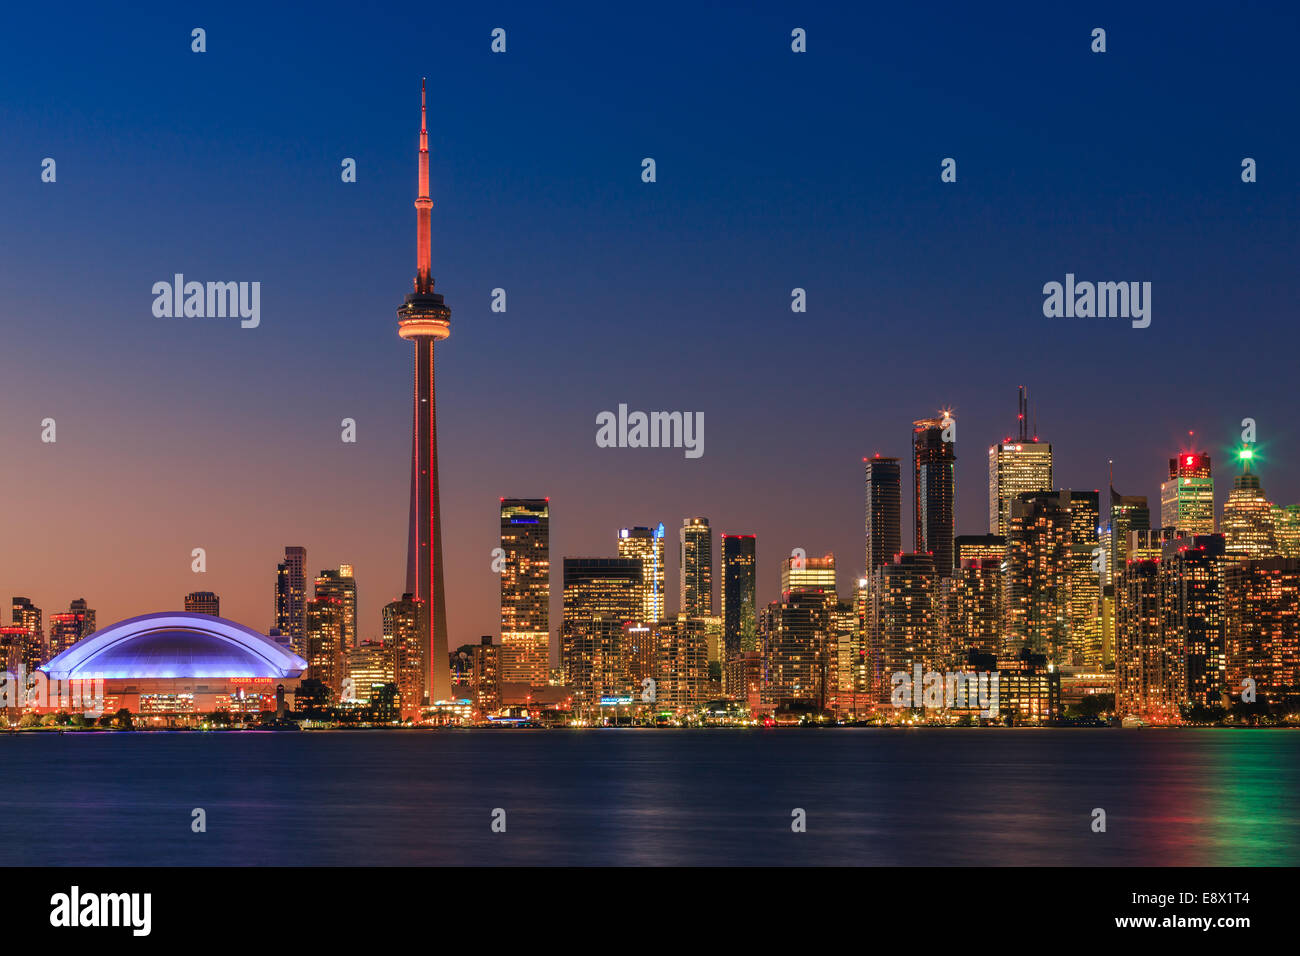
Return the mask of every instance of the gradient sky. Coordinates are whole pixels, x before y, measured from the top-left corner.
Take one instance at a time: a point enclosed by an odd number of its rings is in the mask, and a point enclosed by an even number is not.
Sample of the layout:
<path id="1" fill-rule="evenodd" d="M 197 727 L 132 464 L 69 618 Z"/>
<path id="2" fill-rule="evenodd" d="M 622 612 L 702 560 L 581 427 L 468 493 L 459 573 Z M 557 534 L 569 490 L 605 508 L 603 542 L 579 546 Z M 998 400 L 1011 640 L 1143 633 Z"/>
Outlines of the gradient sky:
<path id="1" fill-rule="evenodd" d="M 987 530 L 987 446 L 1014 429 L 1016 385 L 1026 384 L 1062 487 L 1104 488 L 1111 457 L 1119 491 L 1156 498 L 1165 463 L 1193 431 L 1215 460 L 1221 502 L 1242 417 L 1258 420 L 1264 489 L 1282 503 L 1300 500 L 1295 404 L 1297 281 L 1296 13 L 1285 5 L 1090 4 L 1088 10 L 1024 3 L 987 11 L 767 4 L 642 6 L 494 4 L 489 12 L 421 3 L 397 10 L 317 3 L 308 17 L 263 5 L 219 3 L 181 12 L 166 4 L 10 8 L 0 44 L 0 439 L 0 595 L 27 594 L 50 613 L 86 596 L 101 622 L 178 606 L 187 590 L 217 590 L 224 615 L 261 629 L 271 626 L 274 571 L 286 544 L 305 545 L 311 571 L 349 561 L 357 568 L 362 636 L 380 632 L 380 607 L 403 590 L 409 472 L 411 347 L 397 338 L 395 309 L 412 286 L 419 77 L 429 76 L 434 275 L 454 314 L 436 368 L 451 644 L 498 633 L 497 580 L 490 568 L 499 496 L 551 496 L 554 630 L 563 555 L 613 555 L 618 527 L 663 521 L 670 530 L 669 608 L 676 606 L 675 530 L 685 515 L 707 515 L 717 531 L 758 533 L 760 599 L 776 596 L 779 558 L 795 547 L 839 557 L 842 593 L 863 566 L 862 455 L 909 455 L 910 421 L 951 405 L 958 419 L 958 533 Z M 1044 319 L 1041 286 L 1070 272 L 1082 279 L 1152 281 L 1152 326 L 1138 331 L 1121 319 Z M 179 272 L 190 279 L 262 282 L 262 327 L 244 331 L 235 320 L 154 318 L 150 286 Z M 706 454 L 595 447 L 595 415 L 622 402 L 634 409 L 704 411 Z M 489 53 L 491 28 L 508 30 L 508 53 Z M 808 289 L 808 313 L 790 313 L 792 287 Z M 358 420 L 358 444 L 339 441 L 341 418 Z M 191 548 L 207 548 L 208 573 L 190 572 Z M 208 53 L 190 53 L 192 27 L 207 29 Z M 791 28 L 808 30 L 808 53 L 790 52 Z M 957 159 L 958 183 L 940 183 L 940 160 Z M 1094 26 L 1108 30 L 1108 53 L 1089 52 Z M 1244 156 L 1258 160 L 1259 182 L 1240 182 Z M 340 182 L 342 158 L 358 160 L 358 182 Z M 508 312 L 489 311 L 492 288 L 507 289 Z M 640 182 L 644 156 L 657 159 L 658 183 Z M 57 419 L 58 443 L 40 443 L 44 417 Z M 57 159 L 58 183 L 39 181 L 45 156 Z"/>

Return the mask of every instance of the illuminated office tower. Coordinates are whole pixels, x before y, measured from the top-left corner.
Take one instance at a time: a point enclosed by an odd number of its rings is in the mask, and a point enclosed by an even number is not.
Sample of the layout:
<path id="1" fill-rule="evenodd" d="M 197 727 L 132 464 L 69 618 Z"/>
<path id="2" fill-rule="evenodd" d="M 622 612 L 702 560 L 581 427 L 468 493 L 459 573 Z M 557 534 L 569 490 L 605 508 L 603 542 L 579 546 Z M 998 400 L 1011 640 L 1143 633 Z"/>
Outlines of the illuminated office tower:
<path id="1" fill-rule="evenodd" d="M 500 709 L 502 705 L 501 683 L 502 679 L 502 657 L 503 645 L 493 644 L 491 635 L 482 637 L 479 645 L 470 645 L 470 684 L 474 710 L 479 717 L 483 717 Z"/>
<path id="2" fill-rule="evenodd" d="M 1103 668 L 1113 669 L 1115 650 L 1116 604 L 1114 584 L 1104 584 L 1100 592 L 1097 607 L 1097 613 L 1101 635 Z"/>
<path id="3" fill-rule="evenodd" d="M 725 646 L 723 639 L 722 619 L 719 614 L 695 618 L 703 629 L 707 646 L 708 678 L 710 682 L 710 692 L 715 698 L 721 696 L 726 661 Z"/>
<path id="4" fill-rule="evenodd" d="M 24 628 L 27 633 L 23 658 L 25 662 L 35 661 L 36 667 L 52 658 L 46 645 L 42 619 L 42 610 L 26 597 L 14 596 L 11 603 L 11 624 Z M 27 668 L 29 672 L 35 671 L 35 667 L 28 663 Z"/>
<path id="5" fill-rule="evenodd" d="M 464 644 L 457 648 L 451 653 L 449 662 L 451 679 L 454 699 L 467 697 L 465 690 L 470 684 L 472 677 L 471 649 L 475 646 L 471 644 Z"/>
<path id="6" fill-rule="evenodd" d="M 70 612 L 80 615 L 82 624 L 81 633 L 82 638 L 86 637 L 95 632 L 97 628 L 96 621 L 96 611 L 87 607 L 87 601 L 83 598 L 78 598 L 70 602 Z"/>
<path id="7" fill-rule="evenodd" d="M 1279 556 L 1300 558 L 1300 503 L 1291 505 L 1274 507 L 1272 512 L 1277 546 Z"/>
<path id="8" fill-rule="evenodd" d="M 1100 550 L 1099 533 L 1100 496 L 1098 491 L 1060 490 L 1057 495 L 1070 513 L 1071 531 L 1068 590 L 1068 627 L 1067 652 L 1060 663 L 1095 668 L 1101 667 L 1103 654 L 1100 623 L 1096 615 L 1104 558 Z"/>
<path id="9" fill-rule="evenodd" d="M 1028 429 L 1028 409 L 1024 388 L 1020 387 L 1018 401 L 1018 433 L 1016 438 L 1008 437 L 988 449 L 988 474 L 989 534 L 1005 536 L 1007 532 L 1011 500 L 1025 493 L 1049 492 L 1053 490 L 1053 461 L 1051 444 L 1039 441 L 1037 435 L 1030 435 Z"/>
<path id="10" fill-rule="evenodd" d="M 307 639 L 309 671 L 310 676 L 329 687 L 333 701 L 341 698 L 345 673 L 346 653 L 343 637 L 344 611 L 342 601 L 336 598 L 316 597 L 306 602 L 305 621 Z"/>
<path id="11" fill-rule="evenodd" d="M 773 602 L 764 610 L 763 657 L 765 668 L 763 694 L 764 701 L 777 707 L 794 705 L 825 708 L 827 659 L 833 605 L 820 590 L 797 590 L 783 590 L 781 601 Z"/>
<path id="12" fill-rule="evenodd" d="M 41 663 L 37 661 L 29 668 L 24 659 L 28 649 L 27 639 L 28 633 L 26 628 L 18 625 L 0 626 L 0 669 L 15 675 L 24 670 L 30 673 Z"/>
<path id="13" fill-rule="evenodd" d="M 1112 485 L 1109 490 L 1110 500 L 1110 517 L 1106 527 L 1110 545 L 1103 584 L 1113 584 L 1117 573 L 1123 568 L 1128 558 L 1129 532 L 1134 531 L 1146 532 L 1150 530 L 1150 513 L 1146 496 L 1117 494 Z"/>
<path id="14" fill-rule="evenodd" d="M 870 649 L 869 625 L 870 621 L 870 578 L 862 578 L 858 580 L 854 595 L 853 610 L 854 645 L 851 669 L 852 678 L 851 689 L 858 695 L 866 695 L 871 691 Z"/>
<path id="15" fill-rule="evenodd" d="M 427 631 L 420 619 L 426 611 L 422 602 L 415 601 L 412 594 L 406 592 L 400 600 L 385 605 L 382 614 L 384 641 L 391 649 L 395 682 L 397 686 L 399 713 L 403 721 L 417 721 L 421 718 L 424 695 L 424 651 L 423 634 Z"/>
<path id="16" fill-rule="evenodd" d="M 1223 586 L 1226 558 L 1224 535 L 1181 537 L 1163 543 L 1159 572 L 1163 604 L 1163 622 L 1166 643 L 1182 647 L 1186 685 L 1184 698 L 1191 703 L 1206 706 L 1219 704 L 1225 689 L 1224 597 Z"/>
<path id="17" fill-rule="evenodd" d="M 722 534 L 721 540 L 720 580 L 721 584 L 721 611 L 723 630 L 724 656 L 727 661 L 734 659 L 742 650 L 755 651 L 757 632 L 756 581 L 756 537 L 752 535 L 738 535 Z M 747 639 L 750 646 L 742 648 Z"/>
<path id="18" fill-rule="evenodd" d="M 641 560 L 643 572 L 641 621 L 656 622 L 665 618 L 665 565 L 664 526 L 661 522 L 656 528 L 640 527 L 620 530 L 618 540 L 618 553 L 620 558 Z"/>
<path id="19" fill-rule="evenodd" d="M 988 560 L 1000 563 L 1006 558 L 1006 537 L 999 534 L 985 534 L 983 535 L 961 535 L 954 538 L 954 566 L 958 568 L 963 560 Z"/>
<path id="20" fill-rule="evenodd" d="M 921 663 L 923 672 L 940 669 L 937 618 L 935 607 L 937 574 L 933 555 L 928 554 L 903 553 L 895 556 L 891 563 L 879 567 L 874 571 L 870 591 L 871 610 L 869 625 L 868 654 L 872 691 L 878 703 L 891 708 L 892 674 L 902 671 L 911 672 L 914 664 Z"/>
<path id="21" fill-rule="evenodd" d="M 955 441 L 944 441 L 944 435 L 955 436 L 955 422 L 949 413 L 944 413 L 942 417 L 915 421 L 913 426 L 914 498 L 915 511 L 914 534 L 914 548 L 916 553 L 933 553 L 936 573 L 941 577 L 950 574 L 953 567 L 953 545 L 955 513 Z"/>
<path id="22" fill-rule="evenodd" d="M 704 517 L 692 517 L 684 520 L 679 533 L 680 543 L 680 611 L 695 617 L 712 617 L 713 590 L 712 565 L 712 535 L 708 519 Z"/>
<path id="23" fill-rule="evenodd" d="M 96 612 L 88 608 L 85 599 L 78 598 L 72 601 L 68 612 L 50 614 L 48 653 L 51 659 L 90 635 L 95 629 Z"/>
<path id="24" fill-rule="evenodd" d="M 364 641 L 347 649 L 348 670 L 354 699 L 368 703 L 374 699 L 385 685 L 396 683 L 392 645 L 378 641 Z"/>
<path id="25" fill-rule="evenodd" d="M 1177 536 L 1174 529 L 1170 527 L 1160 529 L 1132 530 L 1128 533 L 1127 555 L 1127 563 L 1144 560 L 1157 560 L 1161 558 L 1164 544 Z"/>
<path id="26" fill-rule="evenodd" d="M 525 683 L 535 687 L 546 686 L 550 659 L 549 607 L 550 603 L 549 521 L 549 499 L 502 498 L 500 502 L 500 545 L 504 555 L 500 577 L 501 595 L 501 680 L 512 683 Z"/>
<path id="27" fill-rule="evenodd" d="M 275 627 L 299 656 L 306 658 L 305 609 L 306 595 L 306 550 L 302 547 L 288 545 L 285 549 L 285 561 L 277 566 L 275 597 Z"/>
<path id="28" fill-rule="evenodd" d="M 653 628 L 656 639 L 656 710 L 670 710 L 677 713 L 689 712 L 705 702 L 709 673 L 705 621 L 701 618 L 683 614 L 677 614 L 675 619 L 658 622 Z M 635 699 L 639 699 L 640 683 L 631 687 Z"/>
<path id="29" fill-rule="evenodd" d="M 968 558 L 963 558 L 951 577 L 939 580 L 936 598 L 937 650 L 947 669 L 963 669 L 973 653 L 997 656 L 1001 647 L 1003 609 L 1001 591 L 1002 585 L 1001 562 L 998 558 Z"/>
<path id="30" fill-rule="evenodd" d="M 620 696 L 630 693 L 625 660 L 624 625 L 636 621 L 653 627 L 658 621 L 641 621 L 646 605 L 646 588 L 642 562 L 639 557 L 614 558 L 563 558 L 563 615 L 561 629 L 561 661 L 567 683 L 573 687 L 575 701 L 588 706 L 596 704 L 605 696 Z"/>
<path id="31" fill-rule="evenodd" d="M 1033 654 L 1046 655 L 1049 663 L 1063 664 L 1068 648 L 1069 626 L 1069 590 L 1072 550 L 1072 525 L 1069 505 L 1056 494 L 1024 494 L 1011 503 L 1003 593 L 1004 613 L 1004 642 L 1001 656 L 1010 658 L 1027 649 Z"/>
<path id="32" fill-rule="evenodd" d="M 1100 559 L 1101 563 L 1099 577 L 1099 586 L 1105 588 L 1112 579 L 1111 561 L 1115 549 L 1112 530 L 1108 522 L 1100 528 L 1098 538 L 1098 546 L 1101 552 Z"/>
<path id="33" fill-rule="evenodd" d="M 781 591 L 783 595 L 792 591 L 816 592 L 833 601 L 836 597 L 836 576 L 835 559 L 832 553 L 819 558 L 800 557 L 792 555 L 783 560 L 781 568 Z"/>
<path id="34" fill-rule="evenodd" d="M 727 663 L 725 674 L 725 684 L 727 696 L 748 706 L 752 711 L 757 709 L 762 705 L 764 682 L 764 670 L 761 650 L 742 652 Z"/>
<path id="35" fill-rule="evenodd" d="M 857 675 L 859 659 L 865 666 L 865 642 L 860 639 L 855 602 L 837 601 L 831 612 L 831 642 L 830 668 L 833 672 L 832 679 L 828 679 L 828 697 L 834 695 L 834 700 L 830 705 L 837 711 L 841 709 L 838 703 L 839 695 L 856 691 L 855 679 Z"/>
<path id="36" fill-rule="evenodd" d="M 1161 483 L 1161 527 L 1174 527 L 1178 534 L 1211 534 L 1215 532 L 1214 488 L 1210 455 L 1197 452 L 1183 452 L 1178 457 L 1169 459 L 1169 479 Z"/>
<path id="37" fill-rule="evenodd" d="M 1262 488 L 1259 477 L 1250 470 L 1252 454 L 1247 447 L 1241 454 L 1243 472 L 1234 478 L 1234 486 L 1224 505 L 1222 528 L 1228 553 L 1236 558 L 1261 559 L 1279 555 L 1273 515 L 1273 507 Z"/>
<path id="38" fill-rule="evenodd" d="M 621 651 L 623 674 L 635 698 L 639 700 L 640 693 L 648 686 L 643 683 L 647 678 L 658 681 L 659 630 L 657 625 L 653 626 L 636 621 L 630 621 L 623 626 Z"/>
<path id="39" fill-rule="evenodd" d="M 1184 657 L 1181 641 L 1175 637 L 1166 641 L 1160 582 L 1160 560 L 1153 559 L 1130 559 L 1116 585 L 1117 594 L 1116 651 L 1116 708 L 1121 717 L 1133 716 L 1155 724 L 1175 721 L 1186 694 L 1186 679 L 1183 671 Z"/>
<path id="40" fill-rule="evenodd" d="M 78 615 L 68 612 L 58 612 L 50 614 L 49 645 L 51 659 L 69 648 L 80 640 L 81 625 Z"/>
<path id="41" fill-rule="evenodd" d="M 219 597 L 216 593 L 209 591 L 193 591 L 184 596 L 184 610 L 188 613 L 200 613 L 220 617 L 220 602 Z"/>
<path id="42" fill-rule="evenodd" d="M 1274 705 L 1300 703 L 1300 558 L 1269 558 L 1263 560 L 1229 561 L 1225 569 L 1225 636 L 1227 685 L 1230 693 L 1238 700 L 1247 677 L 1254 680 L 1258 700 Z"/>
<path id="43" fill-rule="evenodd" d="M 892 562 L 894 555 L 902 551 L 901 536 L 901 470 L 899 458 L 875 456 L 865 459 L 865 494 L 866 498 L 865 519 L 866 546 L 865 551 L 865 571 L 868 579 L 876 567 Z"/>
<path id="44" fill-rule="evenodd" d="M 314 597 L 319 598 L 329 598 L 339 600 L 342 611 L 342 638 L 344 651 L 358 644 L 357 633 L 357 587 L 352 565 L 342 563 L 337 570 L 331 569 L 323 569 L 314 581 Z"/>

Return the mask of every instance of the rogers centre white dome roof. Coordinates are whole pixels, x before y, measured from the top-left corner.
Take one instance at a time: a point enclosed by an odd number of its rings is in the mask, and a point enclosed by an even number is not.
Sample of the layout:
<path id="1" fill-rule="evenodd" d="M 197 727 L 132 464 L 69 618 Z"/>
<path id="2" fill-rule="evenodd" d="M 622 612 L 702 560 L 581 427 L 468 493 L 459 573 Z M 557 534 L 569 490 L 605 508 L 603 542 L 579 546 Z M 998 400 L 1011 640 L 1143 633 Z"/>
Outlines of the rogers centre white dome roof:
<path id="1" fill-rule="evenodd" d="M 219 617 L 187 612 L 160 612 L 127 619 L 101 629 L 56 656 L 40 669 L 54 679 L 102 678 L 107 679 L 229 678 L 236 677 L 298 678 L 309 664 L 288 648 L 247 627 Z"/>

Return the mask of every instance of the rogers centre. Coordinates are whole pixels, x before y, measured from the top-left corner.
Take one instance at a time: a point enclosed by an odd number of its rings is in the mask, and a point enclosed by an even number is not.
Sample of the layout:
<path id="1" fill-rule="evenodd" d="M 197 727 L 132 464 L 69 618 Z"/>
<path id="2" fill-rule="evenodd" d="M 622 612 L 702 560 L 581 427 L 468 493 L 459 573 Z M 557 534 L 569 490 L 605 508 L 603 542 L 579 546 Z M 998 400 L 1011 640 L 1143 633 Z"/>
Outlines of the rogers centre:
<path id="1" fill-rule="evenodd" d="M 104 713 L 112 714 L 124 708 L 134 715 L 173 722 L 219 711 L 247 714 L 276 710 L 279 689 L 290 702 L 308 663 L 292 651 L 244 625 L 211 615 L 183 612 L 160 612 L 127 619 L 101 629 L 54 657 L 41 669 L 51 681 L 80 681 L 103 679 Z"/>

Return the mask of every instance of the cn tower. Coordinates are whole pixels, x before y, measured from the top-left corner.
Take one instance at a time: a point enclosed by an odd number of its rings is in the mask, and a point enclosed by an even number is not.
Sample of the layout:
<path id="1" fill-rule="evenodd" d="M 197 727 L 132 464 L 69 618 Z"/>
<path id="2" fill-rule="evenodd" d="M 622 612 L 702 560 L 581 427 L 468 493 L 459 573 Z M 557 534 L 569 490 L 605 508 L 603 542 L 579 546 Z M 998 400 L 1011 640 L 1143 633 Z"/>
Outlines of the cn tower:
<path id="1" fill-rule="evenodd" d="M 429 703 L 451 698 L 440 518 L 434 366 L 434 344 L 450 335 L 450 309 L 435 291 L 431 268 L 431 208 L 425 90 L 422 79 L 418 195 L 414 203 L 417 213 L 417 269 L 413 290 L 398 309 L 398 336 L 414 343 L 414 380 L 410 499 L 406 591 L 422 604 L 421 643 L 424 691 Z"/>

